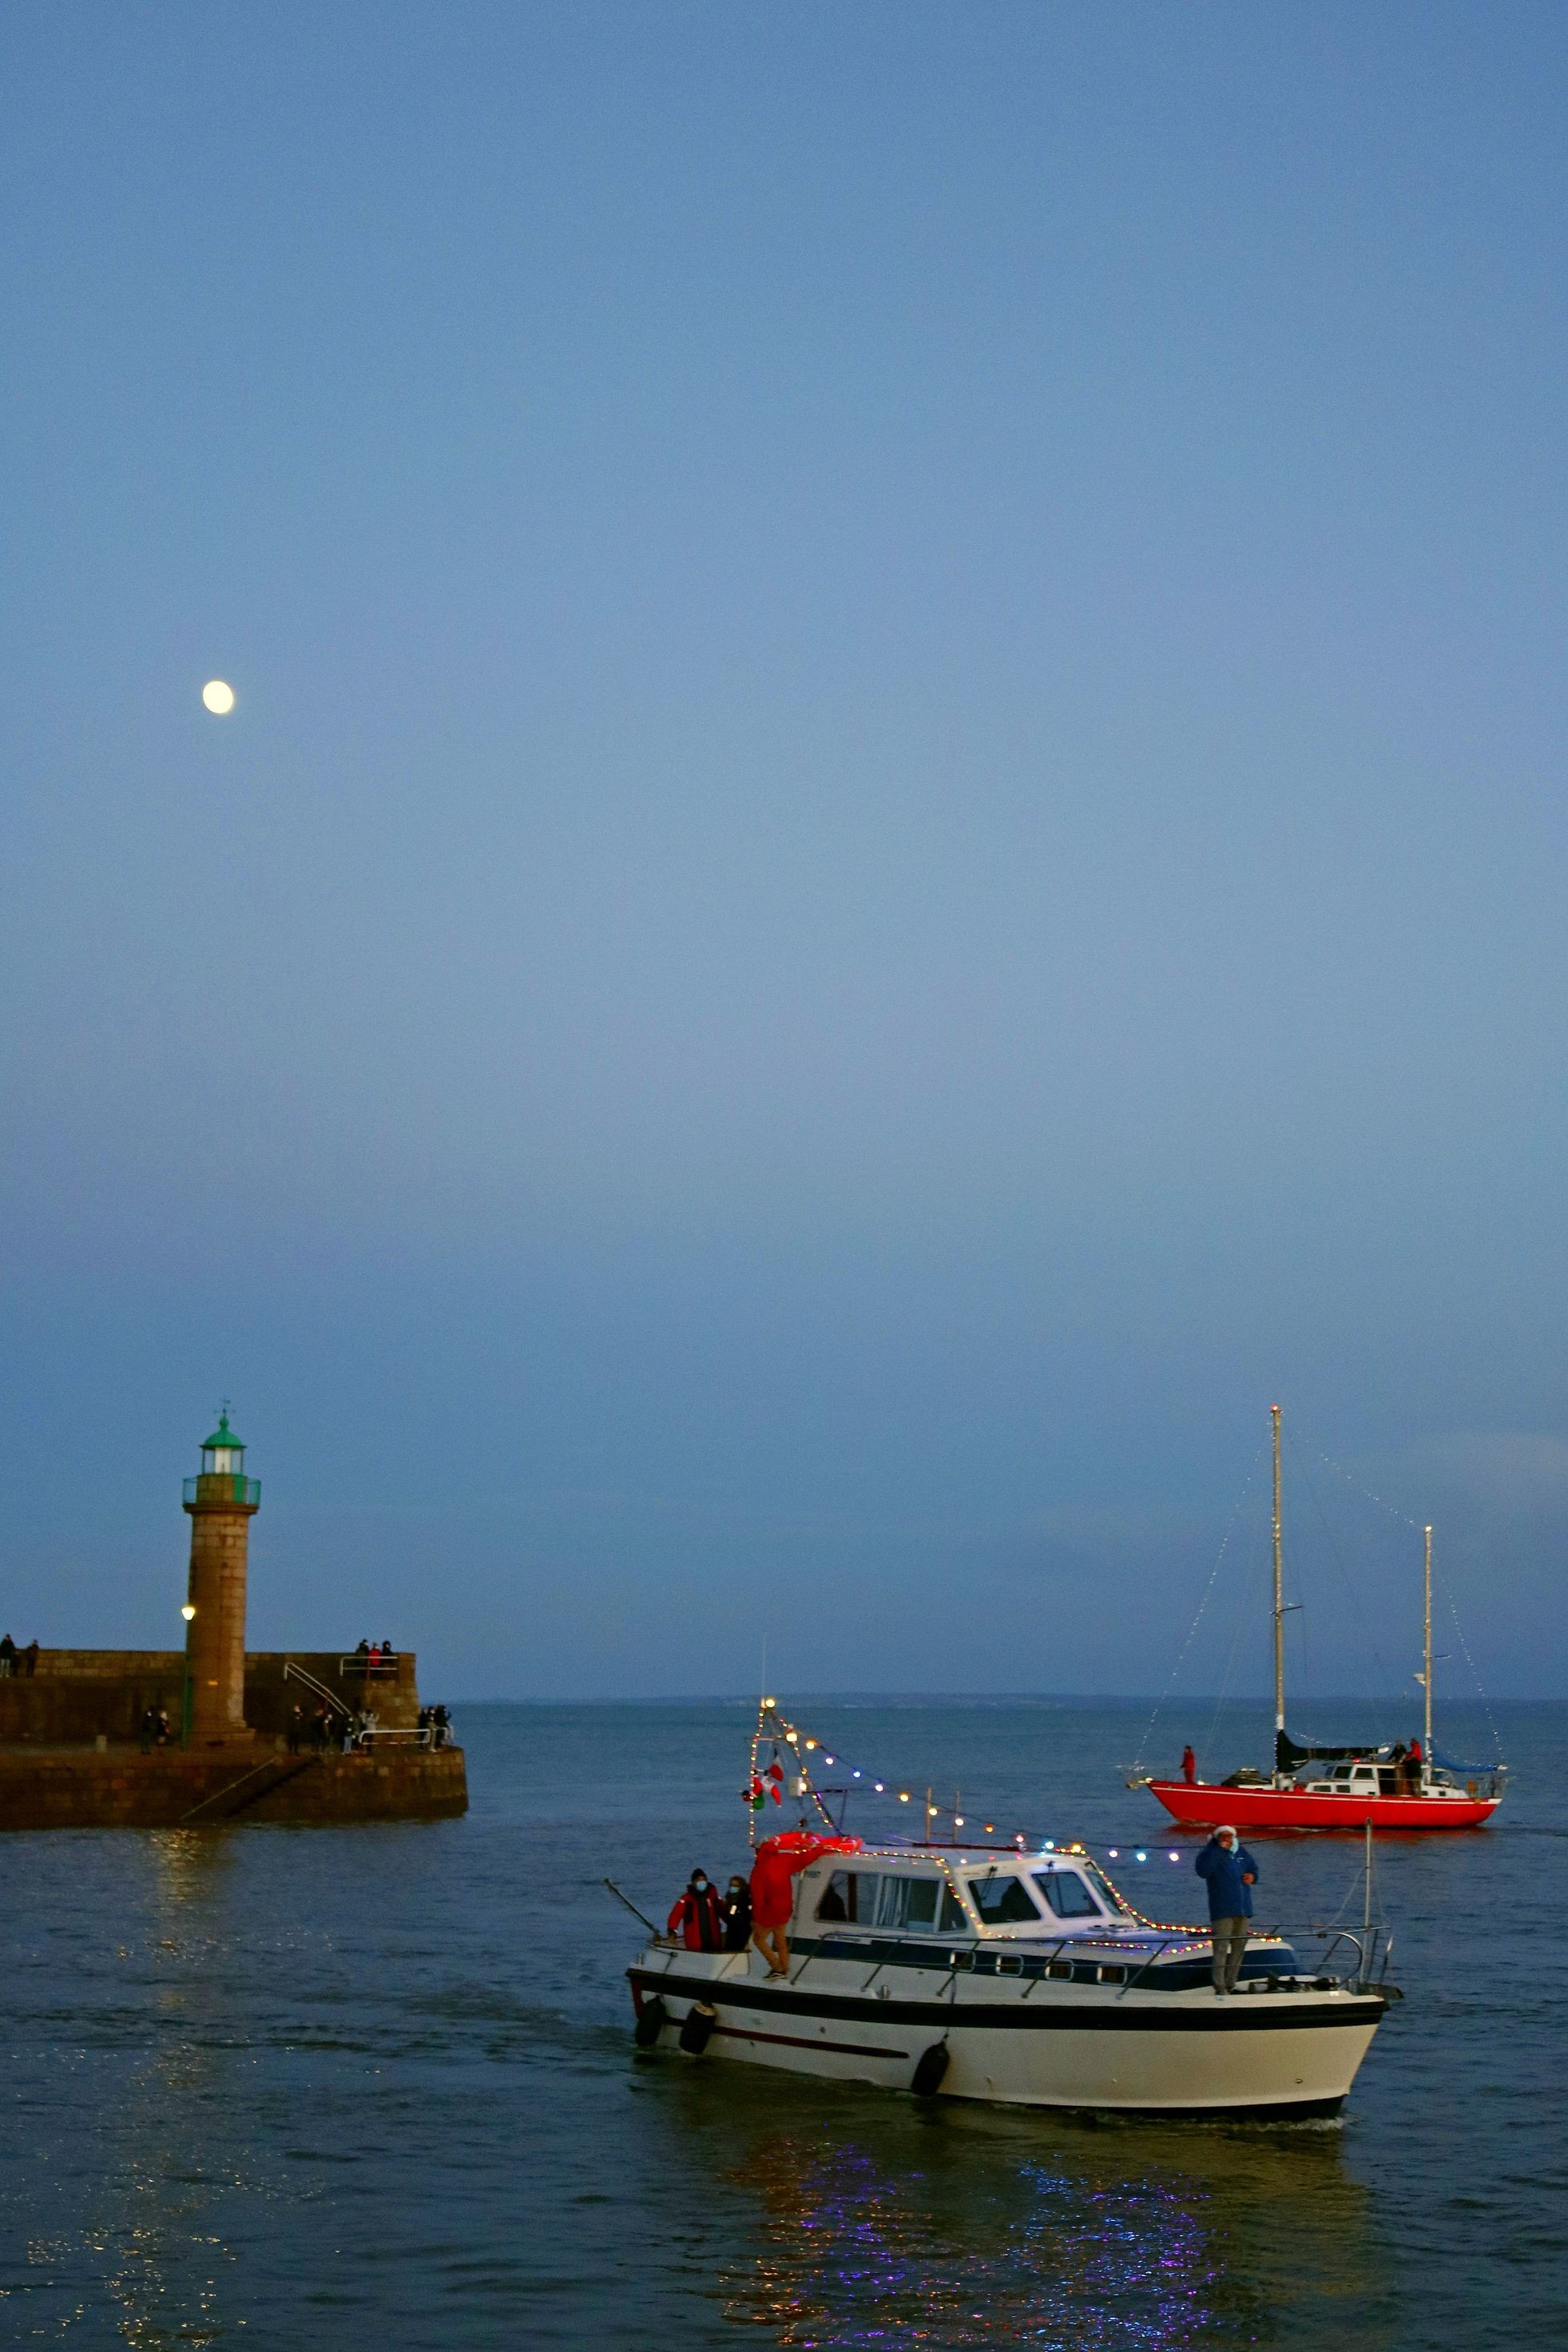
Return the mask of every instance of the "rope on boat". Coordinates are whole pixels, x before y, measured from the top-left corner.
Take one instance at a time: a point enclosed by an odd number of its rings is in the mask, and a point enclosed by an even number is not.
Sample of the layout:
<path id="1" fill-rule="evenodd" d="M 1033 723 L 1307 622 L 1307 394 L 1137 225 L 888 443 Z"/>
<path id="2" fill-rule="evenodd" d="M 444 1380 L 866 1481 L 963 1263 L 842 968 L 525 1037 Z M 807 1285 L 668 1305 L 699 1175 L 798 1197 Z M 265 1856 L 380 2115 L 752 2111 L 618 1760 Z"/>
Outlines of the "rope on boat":
<path id="1" fill-rule="evenodd" d="M 1453 1622 L 1455 1632 L 1494 1742 L 1495 1751 L 1500 1764 L 1503 1753 L 1501 1740 L 1490 1709 L 1490 1701 L 1465 1636 L 1450 1583 L 1440 1566 L 1434 1562 L 1434 1582 L 1440 1586 Z M 1374 1503 L 1391 1518 L 1417 1533 L 1425 1533 L 1424 1524 L 1412 1519 L 1407 1513 L 1352 1475 L 1343 1465 L 1318 1449 L 1318 1458 L 1353 1491 Z"/>
<path id="2" fill-rule="evenodd" d="M 1469 1667 L 1490 1731 L 1499 1762 L 1500 1767 L 1503 1754 L 1502 1745 L 1490 1704 L 1467 1642 L 1448 1580 L 1438 1570 L 1435 1570 L 1435 1580 L 1439 1585 L 1449 1610 L 1457 1638 Z"/>
<path id="3" fill-rule="evenodd" d="M 1267 1441 L 1261 1441 L 1237 1499 L 1193 1621 L 1179 1649 L 1165 1689 L 1156 1699 L 1148 1722 L 1141 1737 L 1138 1754 L 1132 1769 L 1134 1776 L 1142 1774 L 1145 1752 L 1150 1747 L 1156 1721 L 1168 1702 L 1184 1663 L 1209 1602 L 1222 1563 L 1256 1478 Z"/>

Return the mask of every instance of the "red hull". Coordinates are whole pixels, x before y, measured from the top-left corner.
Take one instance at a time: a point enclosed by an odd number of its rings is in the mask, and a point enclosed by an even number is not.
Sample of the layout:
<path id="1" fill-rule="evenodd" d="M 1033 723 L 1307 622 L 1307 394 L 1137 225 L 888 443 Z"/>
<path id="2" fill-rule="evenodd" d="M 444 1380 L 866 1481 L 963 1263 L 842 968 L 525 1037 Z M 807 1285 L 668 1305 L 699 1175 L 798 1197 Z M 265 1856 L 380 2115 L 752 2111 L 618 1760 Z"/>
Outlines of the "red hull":
<path id="1" fill-rule="evenodd" d="M 1361 1832 L 1369 1821 L 1377 1832 L 1424 1832 L 1475 1828 L 1487 1822 L 1501 1798 L 1456 1799 L 1379 1796 L 1364 1793 L 1343 1796 L 1309 1795 L 1292 1789 L 1238 1788 L 1177 1781 L 1149 1780 L 1150 1790 L 1178 1823 L 1209 1830 L 1225 1822 L 1255 1833 L 1271 1830 Z"/>

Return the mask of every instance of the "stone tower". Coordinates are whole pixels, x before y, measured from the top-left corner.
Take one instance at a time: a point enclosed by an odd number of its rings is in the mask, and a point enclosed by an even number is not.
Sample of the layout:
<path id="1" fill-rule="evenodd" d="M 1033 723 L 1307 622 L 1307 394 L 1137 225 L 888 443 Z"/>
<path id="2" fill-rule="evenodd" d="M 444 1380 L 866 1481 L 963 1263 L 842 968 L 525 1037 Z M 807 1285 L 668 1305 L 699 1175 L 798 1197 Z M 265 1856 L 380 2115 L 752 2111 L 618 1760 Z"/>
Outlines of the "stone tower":
<path id="1" fill-rule="evenodd" d="M 217 1430 L 203 1443 L 201 1474 L 185 1481 L 183 1507 L 192 1518 L 186 1655 L 188 1734 L 193 1747 L 251 1738 L 244 1720 L 244 1697 L 248 1526 L 260 1503 L 260 1483 L 244 1475 L 244 1444 L 229 1427 L 225 1405 Z"/>

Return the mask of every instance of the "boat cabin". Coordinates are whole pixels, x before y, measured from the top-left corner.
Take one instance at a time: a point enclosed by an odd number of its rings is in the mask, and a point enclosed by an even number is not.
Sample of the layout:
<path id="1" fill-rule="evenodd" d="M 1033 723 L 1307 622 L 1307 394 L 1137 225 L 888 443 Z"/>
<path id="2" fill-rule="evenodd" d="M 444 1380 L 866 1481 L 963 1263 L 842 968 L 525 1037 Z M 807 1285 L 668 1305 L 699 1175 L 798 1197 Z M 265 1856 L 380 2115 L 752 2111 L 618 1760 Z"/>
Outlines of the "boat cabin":
<path id="1" fill-rule="evenodd" d="M 1403 1778 L 1398 1768 L 1391 1762 L 1359 1760 L 1333 1765 L 1323 1778 L 1296 1784 L 1309 1794 L 1348 1796 L 1374 1795 L 1388 1797 L 1420 1794 L 1425 1782 Z"/>
<path id="2" fill-rule="evenodd" d="M 948 1855 L 895 1851 L 868 1851 L 834 1868 L 835 1857 L 826 1857 L 803 1874 L 797 1927 L 898 1936 L 1019 1940 L 1060 1937 L 1115 1928 L 1130 1916 L 1119 1897 L 1071 1859 L 1049 1853 L 991 1855 L 966 1851 Z"/>

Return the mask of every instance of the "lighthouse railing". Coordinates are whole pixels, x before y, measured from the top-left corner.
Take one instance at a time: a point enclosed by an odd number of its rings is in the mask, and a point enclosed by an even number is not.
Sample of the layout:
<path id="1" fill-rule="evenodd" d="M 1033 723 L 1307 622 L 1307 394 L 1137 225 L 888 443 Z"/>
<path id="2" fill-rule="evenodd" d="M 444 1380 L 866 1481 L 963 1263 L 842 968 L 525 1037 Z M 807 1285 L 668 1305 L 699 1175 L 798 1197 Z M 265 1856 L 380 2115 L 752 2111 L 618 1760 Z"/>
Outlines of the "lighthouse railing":
<path id="1" fill-rule="evenodd" d="M 230 1474 L 203 1473 L 184 1480 L 183 1499 L 186 1505 L 204 1504 L 220 1505 L 227 1503 L 254 1507 L 260 1505 L 261 1481 Z"/>

